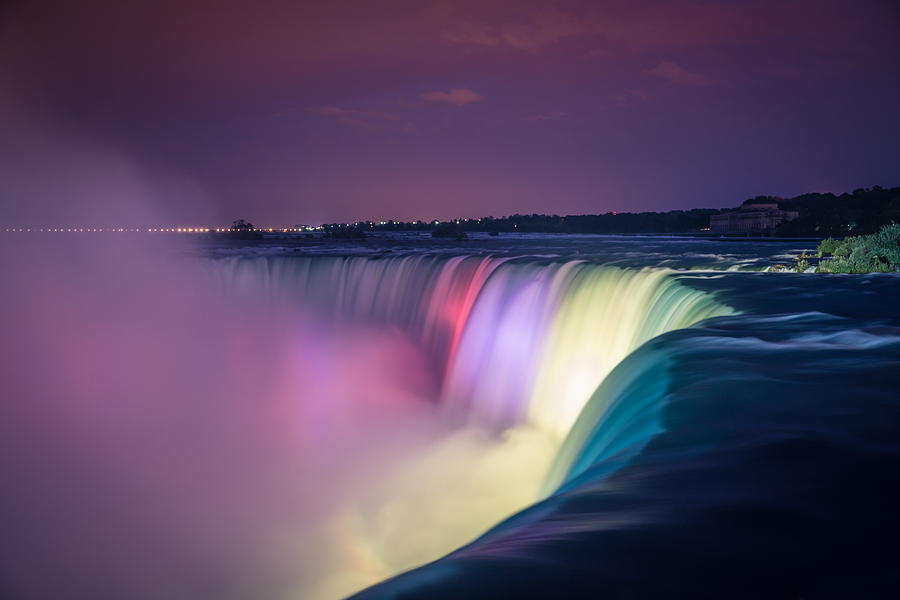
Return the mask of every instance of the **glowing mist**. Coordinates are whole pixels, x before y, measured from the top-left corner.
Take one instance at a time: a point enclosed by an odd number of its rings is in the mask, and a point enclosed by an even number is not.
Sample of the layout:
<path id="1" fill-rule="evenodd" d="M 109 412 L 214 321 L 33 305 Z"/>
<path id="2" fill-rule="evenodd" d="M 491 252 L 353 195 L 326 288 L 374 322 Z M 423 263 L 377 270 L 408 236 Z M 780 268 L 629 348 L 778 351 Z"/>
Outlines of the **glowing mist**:
<path id="1" fill-rule="evenodd" d="M 674 272 L 662 269 L 631 270 L 582 262 L 542 263 L 481 257 L 410 256 L 399 258 L 342 257 L 229 259 L 217 263 L 222 281 L 239 293 L 265 292 L 270 299 L 314 310 L 336 324 L 348 322 L 403 331 L 421 348 L 440 389 L 430 401 L 429 416 L 415 427 L 431 433 L 410 444 L 411 453 L 379 466 L 379 479 L 358 487 L 364 492 L 340 506 L 335 528 L 356 571 L 344 564 L 321 589 L 323 597 L 334 591 L 348 592 L 349 581 L 382 578 L 436 558 L 468 542 L 499 521 L 552 491 L 562 480 L 580 446 L 579 437 L 567 443 L 565 458 L 556 455 L 583 407 L 613 367 L 644 342 L 666 331 L 690 326 L 700 320 L 734 312 L 710 296 L 679 283 Z M 602 421 L 602 403 L 593 403 L 591 419 Z"/>
<path id="2" fill-rule="evenodd" d="M 16 350 L 2 366 L 10 402 L 0 405 L 0 474 L 24 484 L 28 500 L 7 508 L 0 551 L 9 569 L 4 582 L 20 598 L 75 596 L 97 598 L 338 598 L 448 553 L 541 497 L 546 480 L 561 482 L 580 453 L 579 436 L 571 436 L 561 459 L 558 451 L 589 397 L 617 363 L 652 336 L 732 311 L 712 298 L 683 285 L 673 271 L 624 269 L 584 263 L 479 257 L 239 257 L 195 260 L 171 257 L 171 249 L 100 245 L 30 248 L 26 259 L 4 253 L 3 336 Z M 619 440 L 587 451 L 591 456 L 619 448 Z M 591 402 L 591 418 L 603 421 L 603 402 Z"/>

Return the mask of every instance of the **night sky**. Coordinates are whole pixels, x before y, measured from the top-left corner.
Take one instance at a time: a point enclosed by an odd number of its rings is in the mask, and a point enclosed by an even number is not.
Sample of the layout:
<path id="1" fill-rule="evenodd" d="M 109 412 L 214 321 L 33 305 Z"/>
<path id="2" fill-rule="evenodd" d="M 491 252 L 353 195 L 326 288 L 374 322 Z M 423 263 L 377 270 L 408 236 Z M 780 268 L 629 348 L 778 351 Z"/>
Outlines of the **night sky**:
<path id="1" fill-rule="evenodd" d="M 47 178 L 83 149 L 116 160 L 157 192 L 157 201 L 178 218 L 227 222 L 240 216 L 261 224 L 315 223 L 367 219 L 425 219 L 539 212 L 564 214 L 733 206 L 756 194 L 789 195 L 900 183 L 900 4 L 892 0 L 810 0 L 549 2 L 466 0 L 449 2 L 135 1 L 13 2 L 0 12 L 0 97 L 6 161 L 48 156 Z M 30 188 L 5 184 L 3 204 L 12 207 L 28 205 Z M 111 192 L 100 202 L 111 208 L 124 200 Z"/>

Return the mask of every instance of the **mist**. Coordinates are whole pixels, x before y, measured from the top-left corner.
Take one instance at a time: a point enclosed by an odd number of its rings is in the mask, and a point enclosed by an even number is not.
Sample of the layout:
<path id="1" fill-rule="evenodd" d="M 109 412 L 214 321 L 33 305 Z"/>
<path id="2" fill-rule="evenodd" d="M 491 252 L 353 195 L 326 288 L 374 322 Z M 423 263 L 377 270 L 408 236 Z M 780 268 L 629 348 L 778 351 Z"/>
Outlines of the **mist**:
<path id="1" fill-rule="evenodd" d="M 421 345 L 401 330 L 379 324 L 324 322 L 311 307 L 276 299 L 261 289 L 227 289 L 188 240 L 141 233 L 4 233 L 0 257 L 4 400 L 0 407 L 0 475 L 7 483 L 0 497 L 0 593 L 16 598 L 336 598 L 449 552 L 534 499 L 559 440 L 524 424 L 501 432 L 450 419 L 439 405 L 440 377 Z M 191 184 L 158 188 L 151 183 L 172 181 L 101 142 L 29 117 L 15 123 L 18 139 L 28 140 L 18 161 L 3 161 L 3 191 L 16 222 L 36 227 L 50 217 L 91 223 L 164 221 L 177 193 L 195 207 L 205 200 Z"/>

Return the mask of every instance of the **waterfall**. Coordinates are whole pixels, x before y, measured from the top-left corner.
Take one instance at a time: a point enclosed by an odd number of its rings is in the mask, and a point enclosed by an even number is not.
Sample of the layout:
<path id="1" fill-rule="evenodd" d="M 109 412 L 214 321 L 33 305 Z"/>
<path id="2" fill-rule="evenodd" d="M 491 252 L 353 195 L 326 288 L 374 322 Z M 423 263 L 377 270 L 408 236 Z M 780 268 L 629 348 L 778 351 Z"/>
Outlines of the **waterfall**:
<path id="1" fill-rule="evenodd" d="M 379 256 L 263 255 L 269 248 L 235 250 L 242 255 L 213 259 L 92 244 L 9 255 L 3 327 L 13 349 L 2 368 L 8 402 L 2 405 L 0 468 L 20 489 L 7 499 L 6 553 L 25 568 L 13 583 L 39 597 L 159 594 L 159 573 L 169 573 L 162 595 L 187 597 L 199 590 L 234 590 L 234 597 L 338 599 L 383 581 L 368 597 L 431 597 L 596 595 L 653 597 L 678 588 L 703 596 L 714 573 L 718 595 L 730 594 L 734 585 L 775 571 L 756 595 L 764 595 L 781 573 L 801 571 L 789 595 L 796 596 L 830 564 L 838 567 L 869 547 L 859 533 L 894 526 L 891 478 L 898 470 L 896 435 L 900 315 L 897 278 L 703 273 L 631 268 L 561 258 L 388 253 Z M 889 561 L 876 544 L 859 567 Z"/>
<path id="2" fill-rule="evenodd" d="M 576 260 L 561 261 L 471 256 L 416 255 L 397 257 L 278 256 L 215 259 L 212 272 L 230 294 L 251 294 L 255 311 L 260 299 L 316 316 L 319 325 L 331 322 L 340 329 L 372 328 L 403 332 L 423 354 L 419 369 L 430 364 L 436 384 L 429 421 L 415 426 L 436 431 L 387 464 L 381 464 L 377 481 L 351 494 L 337 510 L 338 529 L 348 548 L 362 549 L 367 576 L 352 575 L 353 586 L 339 578 L 319 583 L 310 595 L 327 597 L 417 566 L 467 544 L 504 519 L 563 487 L 600 459 L 610 471 L 623 467 L 662 428 L 659 410 L 667 373 L 642 360 L 633 371 L 614 368 L 650 339 L 711 317 L 733 314 L 733 310 L 710 294 L 682 284 L 676 271 L 657 268 L 631 269 Z"/>
<path id="3" fill-rule="evenodd" d="M 417 255 L 402 257 L 283 257 L 232 258 L 219 261 L 222 278 L 239 289 L 262 289 L 280 300 L 295 301 L 335 319 L 353 319 L 399 327 L 415 338 L 432 355 L 442 384 L 440 403 L 446 411 L 469 422 L 501 430 L 524 422 L 564 439 L 585 404 L 610 371 L 641 344 L 664 332 L 687 327 L 701 320 L 735 312 L 708 294 L 679 283 L 677 272 L 661 268 L 627 269 L 582 261 L 540 262 L 480 256 L 452 257 Z"/>

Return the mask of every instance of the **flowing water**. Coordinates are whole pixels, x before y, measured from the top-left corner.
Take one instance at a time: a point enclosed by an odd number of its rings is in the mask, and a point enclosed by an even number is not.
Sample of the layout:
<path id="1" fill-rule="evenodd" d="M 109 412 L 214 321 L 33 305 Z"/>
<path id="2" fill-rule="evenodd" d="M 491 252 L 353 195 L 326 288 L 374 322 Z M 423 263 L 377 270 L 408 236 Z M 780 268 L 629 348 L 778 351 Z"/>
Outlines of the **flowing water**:
<path id="1" fill-rule="evenodd" d="M 136 416 L 111 400 L 92 413 L 127 425 L 102 429 L 96 452 L 147 453 L 132 471 L 140 481 L 165 479 L 173 496 L 151 489 L 152 502 L 137 516 L 124 509 L 125 530 L 152 550 L 123 554 L 154 565 L 97 587 L 112 568 L 105 553 L 65 582 L 96 597 L 160 597 L 148 584 L 159 572 L 171 574 L 167 597 L 330 598 L 360 591 L 361 598 L 760 596 L 883 595 L 897 584 L 894 543 L 900 524 L 894 510 L 900 495 L 900 276 L 839 276 L 760 272 L 814 243 L 601 236 L 531 236 L 453 244 L 400 236 L 351 246 L 269 240 L 247 246 L 213 243 L 174 260 L 190 270 L 167 275 L 172 259 L 147 265 L 132 293 L 114 304 L 112 323 L 153 347 L 129 359 L 117 356 L 115 343 L 63 316 L 52 321 L 91 340 L 78 360 L 69 351 L 42 357 L 71 375 L 63 382 L 80 390 L 85 366 L 104 374 L 91 352 L 117 365 L 114 381 L 133 386 L 152 373 L 146 400 L 131 400 Z M 9 589 L 34 590 L 36 577 L 1 544 Z M 159 535 L 154 527 L 186 525 L 197 548 L 160 563 L 157 555 L 184 537 Z M 110 328 L 109 316 L 75 305 L 72 320 Z M 10 335 L 43 332 L 47 316 L 37 310 L 34 324 L 9 323 Z M 46 420 L 21 410 L 10 420 L 45 435 Z M 63 519 L 51 508 L 18 507 L 23 520 Z M 5 459 L 6 473 L 32 478 L 33 461 Z M 97 518 L 96 504 L 117 506 L 107 492 L 81 501 L 83 512 Z M 166 423 L 152 430 L 164 437 L 123 441 L 123 433 L 141 434 L 149 420 Z M 38 388 L 9 370 L 8 379 L 25 399 Z M 94 479 L 93 453 L 66 460 Z M 98 544 L 107 553 L 124 552 L 108 531 Z M 52 280 L 79 292 L 86 282 L 61 275 Z M 11 442 L 9 450 L 45 451 L 43 444 Z M 84 440 L 97 439 L 97 421 L 84 424 Z M 27 526 L 15 525 L 13 539 L 26 540 Z M 169 477 L 172 463 L 187 469 L 184 477 Z M 115 318 L 121 305 L 143 307 Z M 168 422 L 179 411 L 189 414 L 176 426 Z M 33 305 L 34 297 L 22 295 L 18 308 Z M 197 561 L 202 549 L 217 560 Z M 32 498 L 51 492 L 36 485 Z"/>

